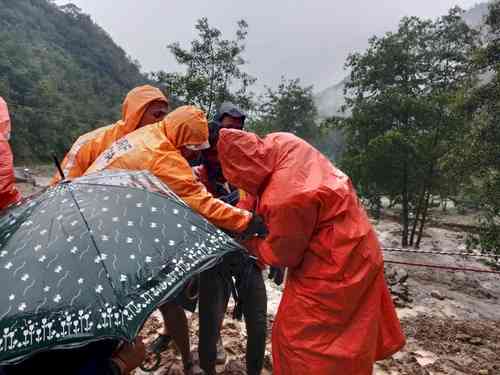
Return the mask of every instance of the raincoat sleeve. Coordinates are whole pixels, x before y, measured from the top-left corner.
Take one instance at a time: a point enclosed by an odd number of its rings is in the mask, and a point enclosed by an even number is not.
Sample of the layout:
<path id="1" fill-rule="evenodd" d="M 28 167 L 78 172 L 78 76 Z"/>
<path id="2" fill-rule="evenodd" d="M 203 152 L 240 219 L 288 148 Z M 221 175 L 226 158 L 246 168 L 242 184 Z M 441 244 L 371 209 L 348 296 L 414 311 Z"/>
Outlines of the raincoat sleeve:
<path id="1" fill-rule="evenodd" d="M 9 143 L 5 140 L 1 140 L 0 143 L 0 210 L 20 200 L 21 196 L 15 185 L 15 179 L 13 163 L 13 157 L 11 149 Z"/>
<path id="2" fill-rule="evenodd" d="M 153 173 L 164 182 L 184 201 L 193 209 L 217 226 L 235 232 L 241 232 L 245 230 L 251 218 L 251 213 L 241 209 L 233 207 L 212 196 L 206 189 L 201 182 L 197 181 L 190 166 L 177 150 L 166 153 L 157 160 L 153 167 Z"/>
<path id="3" fill-rule="evenodd" d="M 246 245 L 251 248 L 251 252 L 258 256 L 265 263 L 272 266 L 293 268 L 299 266 L 302 261 L 304 253 L 308 247 L 316 224 L 317 212 L 314 208 L 307 209 L 290 206 L 286 206 L 271 210 L 270 213 L 264 217 L 270 231 L 268 237 L 264 240 L 254 240 Z"/>
<path id="4" fill-rule="evenodd" d="M 247 193 L 240 189 L 240 200 L 237 205 L 238 208 L 244 209 L 250 211 L 254 211 L 256 205 L 257 199 L 253 196 Z"/>

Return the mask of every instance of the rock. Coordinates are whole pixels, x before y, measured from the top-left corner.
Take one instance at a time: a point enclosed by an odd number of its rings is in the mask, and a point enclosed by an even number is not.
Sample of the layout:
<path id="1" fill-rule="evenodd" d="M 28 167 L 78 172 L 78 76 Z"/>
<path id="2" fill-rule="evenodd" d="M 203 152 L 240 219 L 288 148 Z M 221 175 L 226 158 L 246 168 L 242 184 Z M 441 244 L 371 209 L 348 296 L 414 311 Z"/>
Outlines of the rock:
<path id="1" fill-rule="evenodd" d="M 483 344 L 483 340 L 481 338 L 477 337 L 474 337 L 469 340 L 469 343 L 473 345 L 477 345 L 478 346 Z"/>
<path id="2" fill-rule="evenodd" d="M 427 351 L 421 350 L 415 352 L 416 356 L 415 358 L 417 362 L 418 362 L 420 366 L 425 367 L 433 364 L 439 359 L 437 355 L 435 353 Z"/>
<path id="3" fill-rule="evenodd" d="M 471 336 L 466 334 L 457 334 L 456 337 L 457 340 L 464 342 L 469 342 L 471 340 Z"/>
<path id="4" fill-rule="evenodd" d="M 393 300 L 394 304 L 397 308 L 405 308 L 409 307 L 407 303 L 400 298 L 399 297 L 395 297 Z"/>
<path id="5" fill-rule="evenodd" d="M 224 374 L 237 375 L 244 375 L 247 373 L 244 365 L 241 361 L 231 360 L 230 360 L 226 366 L 224 370 Z"/>
<path id="6" fill-rule="evenodd" d="M 407 271 L 405 269 L 399 268 L 396 273 L 399 284 L 402 284 L 406 282 L 409 276 Z"/>
<path id="7" fill-rule="evenodd" d="M 34 182 L 34 178 L 29 169 L 25 168 L 24 169 L 20 168 L 14 168 L 15 179 L 17 183 L 32 183 Z"/>
<path id="8" fill-rule="evenodd" d="M 432 297 L 439 300 L 444 300 L 446 297 L 442 295 L 439 291 L 435 290 L 434 290 L 430 292 L 431 297 Z"/>

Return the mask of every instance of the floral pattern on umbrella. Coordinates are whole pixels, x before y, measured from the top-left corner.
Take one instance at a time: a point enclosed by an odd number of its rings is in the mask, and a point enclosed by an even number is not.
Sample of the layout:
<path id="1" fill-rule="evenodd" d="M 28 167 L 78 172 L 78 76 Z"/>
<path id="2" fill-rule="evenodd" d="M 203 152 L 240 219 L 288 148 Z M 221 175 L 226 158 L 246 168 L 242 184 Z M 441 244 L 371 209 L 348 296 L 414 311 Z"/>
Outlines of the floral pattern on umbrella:
<path id="1" fill-rule="evenodd" d="M 135 337 L 150 313 L 161 303 L 174 296 L 192 276 L 217 263 L 224 254 L 243 249 L 233 239 L 193 211 L 177 197 L 160 181 L 146 172 L 130 172 L 119 171 L 99 173 L 70 182 L 64 182 L 22 202 L 3 213 L 0 219 L 0 282 L 3 286 L 0 295 L 0 363 L 13 363 L 37 351 L 49 348 L 82 345 L 90 341 L 105 337 L 114 337 L 131 340 Z"/>

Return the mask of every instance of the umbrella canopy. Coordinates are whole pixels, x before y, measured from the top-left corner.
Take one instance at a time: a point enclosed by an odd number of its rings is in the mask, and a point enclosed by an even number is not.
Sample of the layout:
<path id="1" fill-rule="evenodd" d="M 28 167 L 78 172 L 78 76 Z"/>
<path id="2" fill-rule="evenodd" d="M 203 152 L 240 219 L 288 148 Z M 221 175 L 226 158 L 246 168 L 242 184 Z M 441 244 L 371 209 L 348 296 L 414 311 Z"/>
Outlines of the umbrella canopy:
<path id="1" fill-rule="evenodd" d="M 113 337 L 131 340 L 135 337 L 146 319 L 159 304 L 174 296 L 192 276 L 217 263 L 224 254 L 242 249 L 234 240 L 193 211 L 160 181 L 146 172 L 115 171 L 86 176 L 71 182 L 64 182 L 22 202 L 3 213 L 0 219 L 0 281 L 2 288 L 0 295 L 0 364 L 13 363 L 37 351 L 53 347 L 71 347 L 106 337 Z"/>

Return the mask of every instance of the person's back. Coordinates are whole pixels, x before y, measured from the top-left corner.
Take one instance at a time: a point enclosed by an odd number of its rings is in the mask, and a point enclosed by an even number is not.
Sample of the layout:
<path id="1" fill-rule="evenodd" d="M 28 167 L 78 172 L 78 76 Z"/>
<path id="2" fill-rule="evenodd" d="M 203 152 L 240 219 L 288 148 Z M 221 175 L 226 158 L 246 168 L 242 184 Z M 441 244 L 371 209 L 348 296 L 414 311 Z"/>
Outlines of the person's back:
<path id="1" fill-rule="evenodd" d="M 0 96 L 0 210 L 20 200 L 21 196 L 15 185 L 15 178 L 13 162 L 13 155 L 9 144 L 11 128 L 11 123 L 7 105 L 3 98 Z"/>
<path id="2" fill-rule="evenodd" d="M 128 93 L 124 101 L 122 111 L 122 119 L 114 124 L 96 129 L 79 137 L 66 156 L 61 164 L 65 178 L 71 179 L 82 176 L 95 160 L 117 140 L 143 126 L 159 121 L 167 114 L 168 104 L 168 100 L 159 89 L 148 85 L 135 88 Z M 53 178 L 52 183 L 58 182 L 61 178 L 58 172 Z"/>

